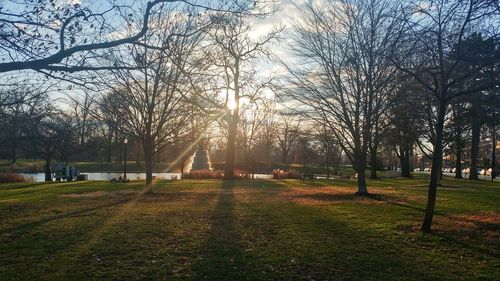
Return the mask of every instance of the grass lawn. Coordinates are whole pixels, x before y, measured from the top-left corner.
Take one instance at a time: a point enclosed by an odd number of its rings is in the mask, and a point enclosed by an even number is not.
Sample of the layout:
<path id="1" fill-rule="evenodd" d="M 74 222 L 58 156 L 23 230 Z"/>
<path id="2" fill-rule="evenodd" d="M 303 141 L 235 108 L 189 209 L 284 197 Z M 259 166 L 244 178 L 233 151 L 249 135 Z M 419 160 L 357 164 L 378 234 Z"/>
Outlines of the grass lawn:
<path id="1" fill-rule="evenodd" d="M 260 180 L 250 181 L 190 180 L 157 182 L 153 195 L 141 195 L 141 183 L 117 184 L 105 182 L 48 183 L 0 184 L 0 280 L 200 280 L 495 280 L 500 280 L 500 183 L 482 182 L 472 183 L 465 180 L 445 179 L 439 189 L 433 234 L 424 235 L 418 231 L 426 201 L 426 178 L 417 178 L 412 180 L 390 179 L 369 182 L 371 198 L 354 198 L 355 181 L 315 182 Z"/>

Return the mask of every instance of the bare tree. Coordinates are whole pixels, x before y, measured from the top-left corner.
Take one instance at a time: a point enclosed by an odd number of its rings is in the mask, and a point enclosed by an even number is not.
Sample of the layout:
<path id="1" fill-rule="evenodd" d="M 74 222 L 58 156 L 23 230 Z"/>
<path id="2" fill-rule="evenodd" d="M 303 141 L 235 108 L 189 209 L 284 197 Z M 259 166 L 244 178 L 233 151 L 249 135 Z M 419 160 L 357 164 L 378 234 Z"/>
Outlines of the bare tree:
<path id="1" fill-rule="evenodd" d="M 303 105 L 305 114 L 318 123 L 329 128 L 353 165 L 358 175 L 358 190 L 356 194 L 363 195 L 368 194 L 365 176 L 366 162 L 370 144 L 374 153 L 379 140 L 373 137 L 379 133 L 379 122 L 388 97 L 396 70 L 390 62 L 392 40 L 397 39 L 399 25 L 395 19 L 389 1 L 337 1 L 332 3 L 318 4 L 308 3 L 296 28 L 297 35 L 292 47 L 299 58 L 306 63 L 288 69 L 292 77 L 288 82 L 287 93 Z"/>
<path id="2" fill-rule="evenodd" d="M 260 133 L 262 132 L 266 116 L 265 112 L 261 108 L 262 104 L 261 100 L 257 98 L 258 93 L 255 93 L 252 99 L 249 100 L 249 104 L 243 105 L 241 109 L 239 135 L 238 142 L 242 150 L 247 170 L 253 174 L 254 172 L 254 164 L 256 160 L 255 153 L 255 149 L 258 143 Z"/>
<path id="3" fill-rule="evenodd" d="M 225 106 L 226 114 L 225 119 L 227 123 L 227 144 L 224 173 L 224 178 L 229 179 L 234 178 L 234 169 L 236 150 L 236 142 L 240 112 L 240 99 L 247 94 L 251 95 L 255 91 L 244 88 L 244 75 L 253 60 L 260 55 L 267 55 L 266 44 L 275 38 L 280 30 L 275 30 L 269 33 L 260 40 L 253 40 L 249 35 L 251 28 L 248 22 L 248 18 L 240 14 L 236 15 L 217 15 L 214 19 L 214 27 L 211 31 L 211 37 L 214 43 L 214 48 L 211 50 L 212 62 L 215 66 L 222 70 L 222 75 L 225 87 Z"/>
<path id="4" fill-rule="evenodd" d="M 300 134 L 300 127 L 302 123 L 302 118 L 294 118 L 295 112 L 281 112 L 278 122 L 277 134 L 278 146 L 281 153 L 281 160 L 286 166 L 289 160 L 288 158 L 293 147 L 296 143 Z"/>
<path id="5" fill-rule="evenodd" d="M 137 70 L 116 70 L 112 72 L 114 78 L 111 85 L 114 95 L 118 98 L 117 103 L 103 104 L 108 112 L 112 112 L 118 121 L 124 135 L 141 141 L 143 146 L 146 172 L 146 192 L 152 192 L 153 155 L 162 149 L 168 144 L 173 142 L 173 137 L 183 138 L 182 134 L 189 133 L 185 129 L 196 112 L 189 105 L 192 89 L 187 76 L 194 67 L 191 60 L 200 40 L 199 34 L 192 35 L 197 28 L 196 23 L 189 14 L 180 14 L 172 13 L 166 6 L 155 14 L 155 28 L 150 28 L 141 40 L 144 44 L 135 46 L 129 49 L 131 57 L 126 58 L 124 54 L 120 59 L 130 59 L 137 65 Z M 149 46 L 160 46 L 155 48 Z"/>
<path id="6" fill-rule="evenodd" d="M 325 162 L 326 170 L 326 178 L 329 179 L 330 177 L 330 165 L 334 166 L 333 167 L 333 173 L 335 176 L 338 172 L 339 167 L 342 160 L 342 151 L 338 144 L 338 141 L 334 138 L 334 134 L 330 132 L 328 127 L 324 126 L 317 129 L 316 136 L 319 142 L 319 149 L 324 158 Z"/>
<path id="7" fill-rule="evenodd" d="M 265 153 L 265 158 L 268 168 L 272 167 L 271 166 L 271 155 L 272 151 L 275 146 L 277 141 L 278 125 L 278 114 L 276 108 L 275 109 L 276 104 L 274 100 L 268 101 L 264 104 L 264 108 L 262 110 L 264 115 L 261 126 L 262 126 L 258 136 L 259 142 L 263 145 Z"/>
<path id="8" fill-rule="evenodd" d="M 18 86 L 14 87 L 3 87 L 0 91 L 0 96 L 3 101 L 0 105 L 0 146 L 7 148 L 6 151 L 10 158 L 12 164 L 16 164 L 18 154 L 25 142 L 25 132 L 24 128 L 28 127 L 30 120 L 37 117 L 41 110 L 40 107 L 47 98 L 47 92 L 43 92 L 38 88 L 31 88 L 24 86 Z"/>

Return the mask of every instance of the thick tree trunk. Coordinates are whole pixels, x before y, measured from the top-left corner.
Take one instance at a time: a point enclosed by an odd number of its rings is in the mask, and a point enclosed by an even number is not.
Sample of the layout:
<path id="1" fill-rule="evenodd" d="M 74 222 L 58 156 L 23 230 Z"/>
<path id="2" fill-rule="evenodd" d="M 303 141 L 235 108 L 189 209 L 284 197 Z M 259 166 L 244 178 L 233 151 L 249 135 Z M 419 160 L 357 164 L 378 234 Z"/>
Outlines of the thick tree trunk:
<path id="1" fill-rule="evenodd" d="M 478 180 L 477 165 L 477 159 L 479 150 L 480 134 L 480 126 L 481 128 L 479 121 L 476 110 L 475 112 L 474 110 L 474 114 L 472 122 L 472 133 L 471 148 L 470 152 L 471 158 L 469 175 L 469 179 L 472 180 Z"/>
<path id="2" fill-rule="evenodd" d="M 402 170 L 402 177 L 411 178 L 410 159 L 410 150 L 409 148 L 405 148 L 404 150 L 404 154 Z"/>
<path id="3" fill-rule="evenodd" d="M 409 164 L 409 153 L 407 149 L 402 146 L 401 145 L 399 149 L 399 153 L 398 157 L 400 162 L 401 174 L 402 177 L 406 177 L 408 178 L 410 177 Z"/>
<path id="4" fill-rule="evenodd" d="M 366 167 L 366 158 L 360 155 L 359 154 L 357 158 L 356 159 L 357 162 L 356 167 L 357 176 L 358 190 L 355 194 L 360 196 L 364 196 L 369 194 L 368 193 L 366 182 L 366 177 L 365 173 Z"/>
<path id="5" fill-rule="evenodd" d="M 423 222 L 421 227 L 421 231 L 427 233 L 431 231 L 432 224 L 438 185 L 441 172 L 442 152 L 443 132 L 444 126 L 444 122 L 446 111 L 446 103 L 442 100 L 439 107 L 438 118 L 435 129 L 436 131 L 436 135 L 433 153 L 432 158 L 432 163 L 430 179 L 428 191 L 428 198 L 427 205 Z"/>
<path id="6" fill-rule="evenodd" d="M 461 160 L 462 149 L 460 145 L 457 145 L 456 147 L 455 154 L 456 158 L 455 169 L 455 178 L 461 179 L 462 177 L 462 167 Z"/>
<path id="7" fill-rule="evenodd" d="M 45 176 L 45 182 L 50 182 L 52 181 L 51 164 L 51 158 L 49 157 L 48 156 L 45 160 L 45 170 L 44 168 Z"/>
<path id="8" fill-rule="evenodd" d="M 239 93 L 240 89 L 239 78 L 239 60 L 238 57 L 235 61 L 234 70 L 235 68 L 234 79 L 234 99 L 235 107 L 232 112 L 230 112 L 228 127 L 228 133 L 226 155 L 225 160 L 224 179 L 234 179 L 234 171 L 236 148 L 236 141 L 238 124 L 239 110 Z"/>
<path id="9" fill-rule="evenodd" d="M 145 193 L 152 193 L 153 191 L 153 178 L 152 174 L 153 170 L 153 156 L 154 152 L 153 149 L 152 140 L 148 138 L 146 138 L 143 145 L 144 149 L 145 166 L 146 178 L 146 186 Z"/>

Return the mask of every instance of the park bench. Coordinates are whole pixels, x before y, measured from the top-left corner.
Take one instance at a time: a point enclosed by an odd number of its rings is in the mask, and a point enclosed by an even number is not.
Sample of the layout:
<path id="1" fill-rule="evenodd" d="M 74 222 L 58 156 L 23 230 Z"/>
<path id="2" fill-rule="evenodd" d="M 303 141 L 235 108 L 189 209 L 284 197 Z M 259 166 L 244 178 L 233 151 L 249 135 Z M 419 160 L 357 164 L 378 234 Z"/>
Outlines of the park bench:
<path id="1" fill-rule="evenodd" d="M 301 178 L 302 180 L 309 179 L 314 180 L 316 178 L 314 174 L 303 174 L 302 176 L 301 174 Z"/>

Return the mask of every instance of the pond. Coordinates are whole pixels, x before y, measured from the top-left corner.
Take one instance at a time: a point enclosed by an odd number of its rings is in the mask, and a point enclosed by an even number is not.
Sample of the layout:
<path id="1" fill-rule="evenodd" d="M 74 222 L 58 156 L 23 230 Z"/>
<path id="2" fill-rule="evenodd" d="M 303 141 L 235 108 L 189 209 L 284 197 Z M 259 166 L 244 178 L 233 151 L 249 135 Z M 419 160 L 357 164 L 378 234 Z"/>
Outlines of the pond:
<path id="1" fill-rule="evenodd" d="M 91 172 L 87 173 L 81 173 L 88 175 L 88 180 L 103 180 L 108 181 L 114 178 L 119 178 L 121 175 L 123 178 L 123 173 L 108 173 Z M 30 181 L 37 182 L 43 182 L 45 179 L 45 173 L 21 173 L 21 175 Z M 181 179 L 181 173 L 153 173 L 153 177 L 154 176 L 159 179 L 171 180 L 174 179 Z M 131 173 L 127 173 L 127 178 L 130 180 L 144 180 L 146 176 L 145 177 L 145 173 Z M 273 174 L 255 174 L 254 177 L 256 179 L 271 179 Z"/>

